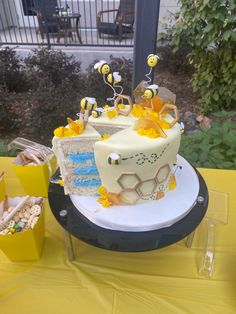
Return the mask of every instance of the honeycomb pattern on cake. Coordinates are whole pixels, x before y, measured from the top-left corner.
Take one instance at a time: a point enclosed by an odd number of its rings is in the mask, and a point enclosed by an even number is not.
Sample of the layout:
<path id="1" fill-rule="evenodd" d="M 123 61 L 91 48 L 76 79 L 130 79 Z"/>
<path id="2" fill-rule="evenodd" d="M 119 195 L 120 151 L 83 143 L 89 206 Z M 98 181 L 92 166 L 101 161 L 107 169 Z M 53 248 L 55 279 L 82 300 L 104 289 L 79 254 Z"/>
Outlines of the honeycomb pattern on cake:
<path id="1" fill-rule="evenodd" d="M 152 179 L 148 180 L 141 182 L 137 188 L 137 191 L 141 197 L 146 196 L 152 195 L 157 186 L 155 179 Z"/>
<path id="2" fill-rule="evenodd" d="M 118 178 L 118 182 L 122 190 L 131 189 L 135 189 L 137 186 L 141 181 L 138 175 L 134 173 L 123 173 L 125 174 L 120 174 L 122 175 Z"/>
<path id="3" fill-rule="evenodd" d="M 164 182 L 167 180 L 171 172 L 171 169 L 168 163 L 160 168 L 158 170 L 155 176 L 147 180 L 142 181 L 140 177 L 135 173 L 124 173 L 120 175 L 117 181 L 122 190 L 120 194 L 123 201 L 129 204 L 134 204 L 141 198 L 152 197 L 156 192 L 160 186 L 165 186 Z"/>
<path id="4" fill-rule="evenodd" d="M 171 170 L 169 165 L 168 164 L 163 166 L 158 170 L 158 171 L 155 177 L 156 183 L 158 184 L 163 182 L 167 179 L 169 175 Z"/>

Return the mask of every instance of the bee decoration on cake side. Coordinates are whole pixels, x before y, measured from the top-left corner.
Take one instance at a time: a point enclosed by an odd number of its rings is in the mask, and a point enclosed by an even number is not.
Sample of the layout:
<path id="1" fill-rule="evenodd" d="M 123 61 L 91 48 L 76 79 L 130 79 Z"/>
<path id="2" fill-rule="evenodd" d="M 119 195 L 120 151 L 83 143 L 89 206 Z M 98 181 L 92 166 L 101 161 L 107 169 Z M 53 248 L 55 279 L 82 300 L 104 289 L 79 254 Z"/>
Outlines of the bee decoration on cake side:
<path id="1" fill-rule="evenodd" d="M 180 131 L 182 135 L 185 131 L 185 126 L 183 122 L 180 122 Z"/>
<path id="2" fill-rule="evenodd" d="M 116 153 L 110 153 L 107 158 L 108 164 L 113 165 L 119 165 L 121 162 L 121 158 L 120 154 Z"/>
<path id="3" fill-rule="evenodd" d="M 110 67 L 106 61 L 105 60 L 101 60 L 94 65 L 94 69 L 97 69 L 98 72 L 103 75 L 108 75 L 106 74 L 110 73 Z"/>
<path id="4" fill-rule="evenodd" d="M 154 85 L 147 86 L 149 87 L 145 89 L 143 97 L 144 97 L 149 100 L 150 100 L 158 94 L 158 92 L 159 86 L 156 84 L 152 84 Z"/>
<path id="5" fill-rule="evenodd" d="M 146 75 L 145 75 L 148 80 L 147 81 L 148 83 L 151 82 L 151 78 L 150 76 L 154 67 L 156 67 L 156 66 L 158 63 L 160 59 L 158 55 L 154 54 L 149 54 L 147 58 L 147 64 L 150 68 L 149 74 L 148 72 Z"/>

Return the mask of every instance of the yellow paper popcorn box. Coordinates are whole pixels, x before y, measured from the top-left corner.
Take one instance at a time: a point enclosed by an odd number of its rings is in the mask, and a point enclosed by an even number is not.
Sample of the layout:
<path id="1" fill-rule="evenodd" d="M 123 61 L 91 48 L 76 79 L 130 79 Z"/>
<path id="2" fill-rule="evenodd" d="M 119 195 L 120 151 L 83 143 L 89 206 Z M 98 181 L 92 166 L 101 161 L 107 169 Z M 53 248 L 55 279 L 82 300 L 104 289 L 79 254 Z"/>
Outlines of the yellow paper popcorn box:
<path id="1" fill-rule="evenodd" d="M 4 235 L 0 234 L 0 248 L 7 257 L 12 261 L 19 261 L 38 260 L 42 254 L 43 244 L 45 236 L 45 210 L 43 205 L 41 213 L 37 222 L 33 229 L 26 230 L 21 232 L 19 232 L 12 234 L 8 234 Z M 19 202 L 23 197 L 17 197 L 15 198 L 9 198 L 8 200 L 10 207 L 18 201 Z"/>
<path id="2" fill-rule="evenodd" d="M 25 190 L 26 194 L 31 195 L 35 195 L 45 197 L 48 195 L 48 190 L 49 182 L 51 175 L 53 175 L 57 168 L 57 161 L 54 155 L 49 161 L 50 162 L 40 165 L 27 165 L 23 166 L 19 164 L 17 157 L 12 167 L 13 171 L 14 171 L 16 176 Z"/>
<path id="3" fill-rule="evenodd" d="M 5 187 L 4 174 L 2 173 L 0 173 L 0 202 L 2 202 L 4 200 L 5 196 Z"/>

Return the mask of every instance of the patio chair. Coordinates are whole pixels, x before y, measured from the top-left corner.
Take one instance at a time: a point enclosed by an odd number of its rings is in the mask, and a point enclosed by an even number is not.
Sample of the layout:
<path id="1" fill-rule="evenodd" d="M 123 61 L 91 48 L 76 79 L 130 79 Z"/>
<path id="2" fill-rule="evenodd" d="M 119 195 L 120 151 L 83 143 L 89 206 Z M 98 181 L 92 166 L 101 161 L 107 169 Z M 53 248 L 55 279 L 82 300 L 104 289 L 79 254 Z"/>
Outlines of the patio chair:
<path id="1" fill-rule="evenodd" d="M 133 28 L 135 13 L 134 15 L 135 4 L 135 0 L 120 0 L 120 4 L 118 9 L 108 10 L 101 11 L 97 13 L 97 26 L 99 37 L 100 38 L 101 38 L 101 34 L 113 35 L 118 37 L 121 42 L 123 35 L 123 34 L 132 33 L 133 33 Z M 108 21 L 109 21 L 109 14 L 112 12 L 113 15 L 115 11 L 116 12 L 117 12 L 114 22 L 111 23 L 109 22 L 103 22 L 103 16 L 104 14 L 108 14 Z"/>
<path id="2" fill-rule="evenodd" d="M 56 14 L 56 7 L 58 7 L 58 5 L 57 0 L 33 0 L 34 4 L 34 8 L 31 10 L 37 15 L 38 23 L 38 33 L 39 31 L 43 40 L 46 33 L 53 34 L 57 34 L 58 30 L 58 27 L 57 22 L 54 15 Z M 64 26 L 62 20 L 61 23 L 60 27 L 61 29 L 65 28 L 65 24 Z M 72 33 L 70 33 L 69 36 L 72 37 Z"/>

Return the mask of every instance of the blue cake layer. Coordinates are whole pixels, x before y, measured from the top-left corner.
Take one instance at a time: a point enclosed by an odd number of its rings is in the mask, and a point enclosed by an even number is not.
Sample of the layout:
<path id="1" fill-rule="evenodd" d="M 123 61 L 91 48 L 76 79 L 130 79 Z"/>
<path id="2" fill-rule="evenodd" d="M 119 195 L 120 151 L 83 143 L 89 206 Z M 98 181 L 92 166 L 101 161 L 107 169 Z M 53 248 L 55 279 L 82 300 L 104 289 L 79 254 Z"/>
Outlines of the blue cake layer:
<path id="1" fill-rule="evenodd" d="M 98 171 L 96 167 L 92 167 L 90 168 L 77 168 L 73 169 L 73 174 L 80 175 L 93 174 L 94 176 L 94 174 L 98 175 Z"/>
<path id="2" fill-rule="evenodd" d="M 73 182 L 76 187 L 99 187 L 101 185 L 101 181 L 99 180 L 91 179 L 93 180 L 88 180 L 74 179 Z"/>
<path id="3" fill-rule="evenodd" d="M 67 157 L 70 162 L 77 163 L 81 163 L 81 164 L 87 161 L 89 161 L 93 160 L 95 163 L 94 157 L 94 153 L 71 153 L 73 154 L 69 154 Z"/>
<path id="4" fill-rule="evenodd" d="M 95 188 L 95 191 L 101 184 L 101 183 L 95 161 L 94 154 L 93 152 L 85 152 L 81 153 L 77 152 L 79 153 L 72 153 L 68 154 L 67 159 L 69 163 L 73 163 L 70 166 L 71 170 L 74 177 L 72 181 L 74 186 L 78 188 Z M 87 193 L 84 190 L 85 194 Z M 91 194 L 91 189 L 90 192 Z"/>

